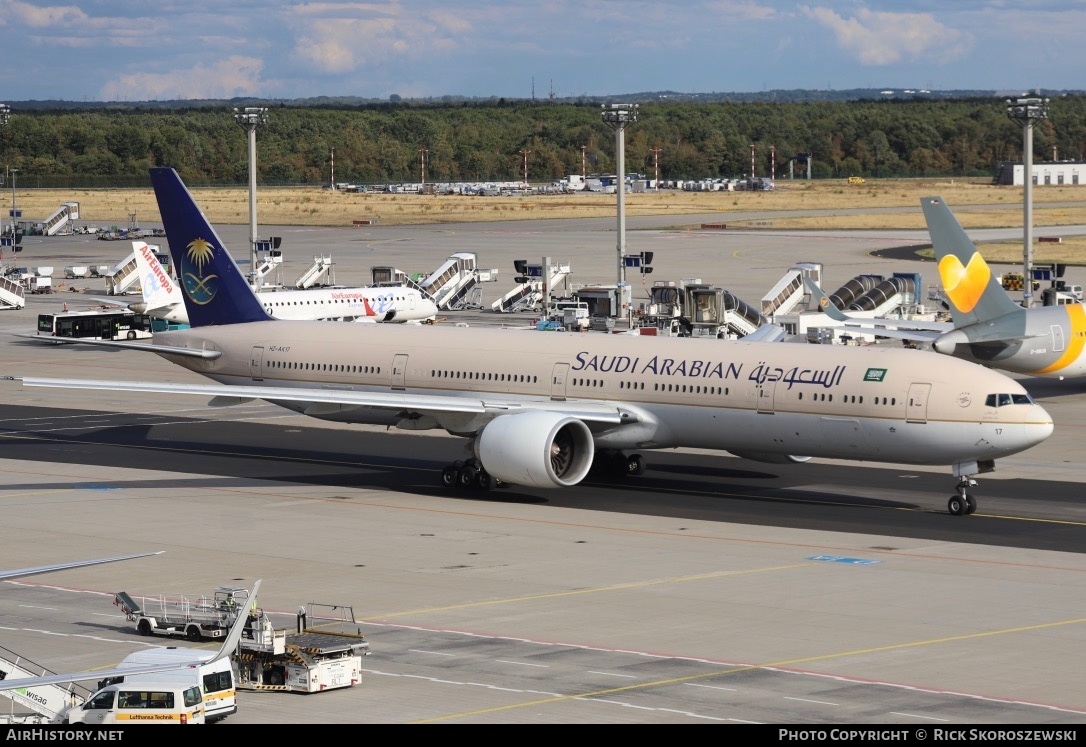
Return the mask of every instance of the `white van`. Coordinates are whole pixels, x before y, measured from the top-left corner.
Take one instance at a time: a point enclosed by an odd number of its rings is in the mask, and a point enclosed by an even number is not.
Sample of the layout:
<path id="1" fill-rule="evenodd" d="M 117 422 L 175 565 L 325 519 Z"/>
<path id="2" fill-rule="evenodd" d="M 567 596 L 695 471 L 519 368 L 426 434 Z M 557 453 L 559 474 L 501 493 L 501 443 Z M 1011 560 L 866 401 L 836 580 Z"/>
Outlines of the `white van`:
<path id="1" fill-rule="evenodd" d="M 180 668 L 176 670 L 124 677 L 124 682 L 135 683 L 147 681 L 171 682 L 176 685 L 197 686 L 201 690 L 207 723 L 218 721 L 237 712 L 236 682 L 230 656 L 209 663 L 216 653 L 176 647 L 161 647 L 133 652 L 118 664 L 118 668 L 180 663 L 202 659 L 204 664 L 197 668 Z"/>
<path id="2" fill-rule="evenodd" d="M 70 724 L 82 723 L 91 725 L 148 723 L 153 724 L 190 724 L 207 722 L 200 688 L 195 685 L 180 684 L 176 681 L 142 681 L 138 682 L 111 684 L 97 691 L 83 704 L 72 708 L 64 715 L 63 723 Z"/>

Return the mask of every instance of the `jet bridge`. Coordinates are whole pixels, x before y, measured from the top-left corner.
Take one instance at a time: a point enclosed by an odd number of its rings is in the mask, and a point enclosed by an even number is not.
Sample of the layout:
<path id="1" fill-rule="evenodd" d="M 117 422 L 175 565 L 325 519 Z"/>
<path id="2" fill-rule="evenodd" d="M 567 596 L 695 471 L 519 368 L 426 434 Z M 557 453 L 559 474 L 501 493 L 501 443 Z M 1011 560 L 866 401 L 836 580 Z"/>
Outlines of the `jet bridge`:
<path id="1" fill-rule="evenodd" d="M 870 312 L 874 317 L 882 317 L 895 311 L 904 306 L 914 306 L 919 302 L 917 290 L 920 286 L 919 275 L 914 273 L 895 273 L 894 276 L 884 281 L 854 300 L 847 308 L 850 311 Z"/>
<path id="2" fill-rule="evenodd" d="M 870 291 L 885 280 L 881 275 L 865 274 L 854 277 L 829 296 L 830 301 L 839 309 L 846 309 L 861 296 Z"/>
<path id="3" fill-rule="evenodd" d="M 693 284 L 686 287 L 684 307 L 690 312 L 686 319 L 690 336 L 697 337 L 734 338 L 746 336 L 770 321 L 761 312 L 729 291 L 722 288 Z"/>
<path id="4" fill-rule="evenodd" d="M 58 684 L 0 691 L 0 695 L 11 699 L 11 707 L 8 714 L 0 714 L 0 724 L 11 724 L 56 723 L 71 706 L 83 704 L 92 692 L 75 682 L 62 685 Z M 55 673 L 0 646 L 0 679 L 50 676 Z"/>

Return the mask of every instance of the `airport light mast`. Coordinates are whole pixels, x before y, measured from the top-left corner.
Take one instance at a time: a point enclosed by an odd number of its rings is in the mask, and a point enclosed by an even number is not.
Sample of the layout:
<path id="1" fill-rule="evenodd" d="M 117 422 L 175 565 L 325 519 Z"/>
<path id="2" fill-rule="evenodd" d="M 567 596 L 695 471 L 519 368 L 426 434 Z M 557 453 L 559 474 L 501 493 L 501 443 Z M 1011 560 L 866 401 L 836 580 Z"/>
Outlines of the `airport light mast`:
<path id="1" fill-rule="evenodd" d="M 654 147 L 650 149 L 654 155 L 654 165 L 655 169 L 654 188 L 655 193 L 659 191 L 659 154 L 662 149 L 659 147 Z"/>
<path id="2" fill-rule="evenodd" d="M 16 209 L 15 200 L 15 173 L 16 169 L 12 169 L 12 201 L 11 224 L 11 236 L 12 248 L 14 252 L 16 233 L 16 222 L 15 213 Z M 0 104 L 0 126 L 6 126 L 10 119 L 10 106 L 6 104 Z M 2 184 L 2 178 L 0 178 L 0 184 Z M 3 226 L 0 226 L 1 231 Z"/>
<path id="3" fill-rule="evenodd" d="M 256 129 L 258 125 L 266 124 L 268 120 L 267 113 L 268 109 L 263 107 L 247 107 L 240 110 L 235 107 L 234 111 L 236 122 L 247 131 L 248 141 L 249 173 L 250 250 L 251 260 L 251 266 L 249 276 L 249 284 L 257 289 L 261 283 L 258 273 L 256 201 Z"/>
<path id="4" fill-rule="evenodd" d="M 11 232 L 12 252 L 17 251 L 16 242 L 17 244 L 17 232 L 16 221 L 19 214 L 16 207 L 16 174 L 19 169 L 10 167 L 9 171 L 11 178 L 12 199 L 11 220 Z"/>
<path id="5" fill-rule="evenodd" d="M 1048 109 L 1049 99 L 1033 98 L 1020 98 L 1013 101 L 1007 99 L 1007 114 L 1013 120 L 1021 123 L 1023 127 L 1024 204 L 1023 265 L 1023 307 L 1030 308 L 1033 304 L 1033 284 L 1032 267 L 1033 263 L 1032 214 L 1033 156 L 1033 128 L 1035 121 L 1048 118 Z"/>
<path id="6" fill-rule="evenodd" d="M 425 188 L 425 177 L 426 159 L 427 147 L 419 147 L 420 157 L 420 179 L 422 187 Z"/>
<path id="7" fill-rule="evenodd" d="M 520 151 L 523 157 L 523 179 L 525 188 L 529 187 L 528 186 L 528 156 L 531 151 L 529 150 L 524 150 Z"/>
<path id="8" fill-rule="evenodd" d="M 617 171 L 616 184 L 617 206 L 617 281 L 619 285 L 625 284 L 625 261 L 624 257 L 626 245 L 625 236 L 625 169 L 624 134 L 626 126 L 637 121 L 638 103 L 628 106 L 621 104 L 612 104 L 609 107 L 601 104 L 603 120 L 614 128 L 616 135 L 616 163 Z"/>

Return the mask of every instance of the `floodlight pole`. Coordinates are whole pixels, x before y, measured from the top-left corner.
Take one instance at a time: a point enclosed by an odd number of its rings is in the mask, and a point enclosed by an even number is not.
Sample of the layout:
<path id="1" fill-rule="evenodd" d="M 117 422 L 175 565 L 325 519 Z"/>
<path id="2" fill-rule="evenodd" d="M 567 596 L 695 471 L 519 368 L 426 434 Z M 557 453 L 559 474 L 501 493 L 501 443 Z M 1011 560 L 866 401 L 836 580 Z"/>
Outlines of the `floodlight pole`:
<path id="1" fill-rule="evenodd" d="M 523 179 L 525 188 L 529 187 L 528 186 L 528 156 L 531 151 L 529 150 L 522 150 L 520 152 L 523 157 Z"/>
<path id="2" fill-rule="evenodd" d="M 625 172 L 624 133 L 626 125 L 637 121 L 638 104 L 629 105 L 613 104 L 609 106 L 602 105 L 602 118 L 616 130 L 616 162 L 617 228 L 618 232 L 617 245 L 617 283 L 621 285 L 625 284 L 625 264 L 624 255 L 626 247 L 625 234 Z"/>
<path id="3" fill-rule="evenodd" d="M 1030 308 L 1033 304 L 1033 283 L 1032 270 L 1033 260 L 1032 217 L 1033 155 L 1033 127 L 1035 121 L 1047 118 L 1049 98 L 1020 98 L 1014 101 L 1007 100 L 1007 114 L 1012 120 L 1022 123 L 1023 129 L 1024 202 L 1023 267 L 1023 307 Z"/>
<path id="4" fill-rule="evenodd" d="M 262 284 L 258 274 L 256 200 L 256 129 L 258 125 L 266 124 L 268 120 L 267 113 L 268 109 L 261 107 L 247 107 L 243 109 L 234 108 L 236 122 L 247 131 L 248 141 L 249 175 L 250 248 L 251 266 L 249 277 L 249 284 L 256 289 Z"/>
<path id="5" fill-rule="evenodd" d="M 14 254 L 17 234 L 16 221 L 17 212 L 16 203 L 16 174 L 19 169 L 10 167 L 9 172 L 11 176 L 12 199 L 11 220 L 12 218 L 11 227 L 12 249 Z"/>
<path id="6" fill-rule="evenodd" d="M 12 187 L 12 199 L 11 230 L 12 246 L 14 250 L 16 234 L 15 212 L 16 208 L 15 201 L 15 172 L 17 169 L 11 169 Z M 10 106 L 6 104 L 0 104 L 0 126 L 4 126 L 8 124 L 10 117 Z M 2 231 L 2 222 L 0 222 L 0 231 Z M 2 184 L 2 179 L 0 179 L 0 184 Z"/>

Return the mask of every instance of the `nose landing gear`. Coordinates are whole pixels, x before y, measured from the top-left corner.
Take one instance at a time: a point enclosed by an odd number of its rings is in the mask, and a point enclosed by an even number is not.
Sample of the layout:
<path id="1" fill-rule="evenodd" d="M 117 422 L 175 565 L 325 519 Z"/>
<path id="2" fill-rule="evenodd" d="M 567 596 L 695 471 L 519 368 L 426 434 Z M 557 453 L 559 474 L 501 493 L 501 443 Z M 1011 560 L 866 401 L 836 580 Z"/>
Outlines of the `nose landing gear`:
<path id="1" fill-rule="evenodd" d="M 968 493 L 968 489 L 978 485 L 977 481 L 969 477 L 962 477 L 957 486 L 958 494 L 951 497 L 948 502 L 948 510 L 950 514 L 957 516 L 973 514 L 976 510 L 977 504 L 975 497 Z"/>

